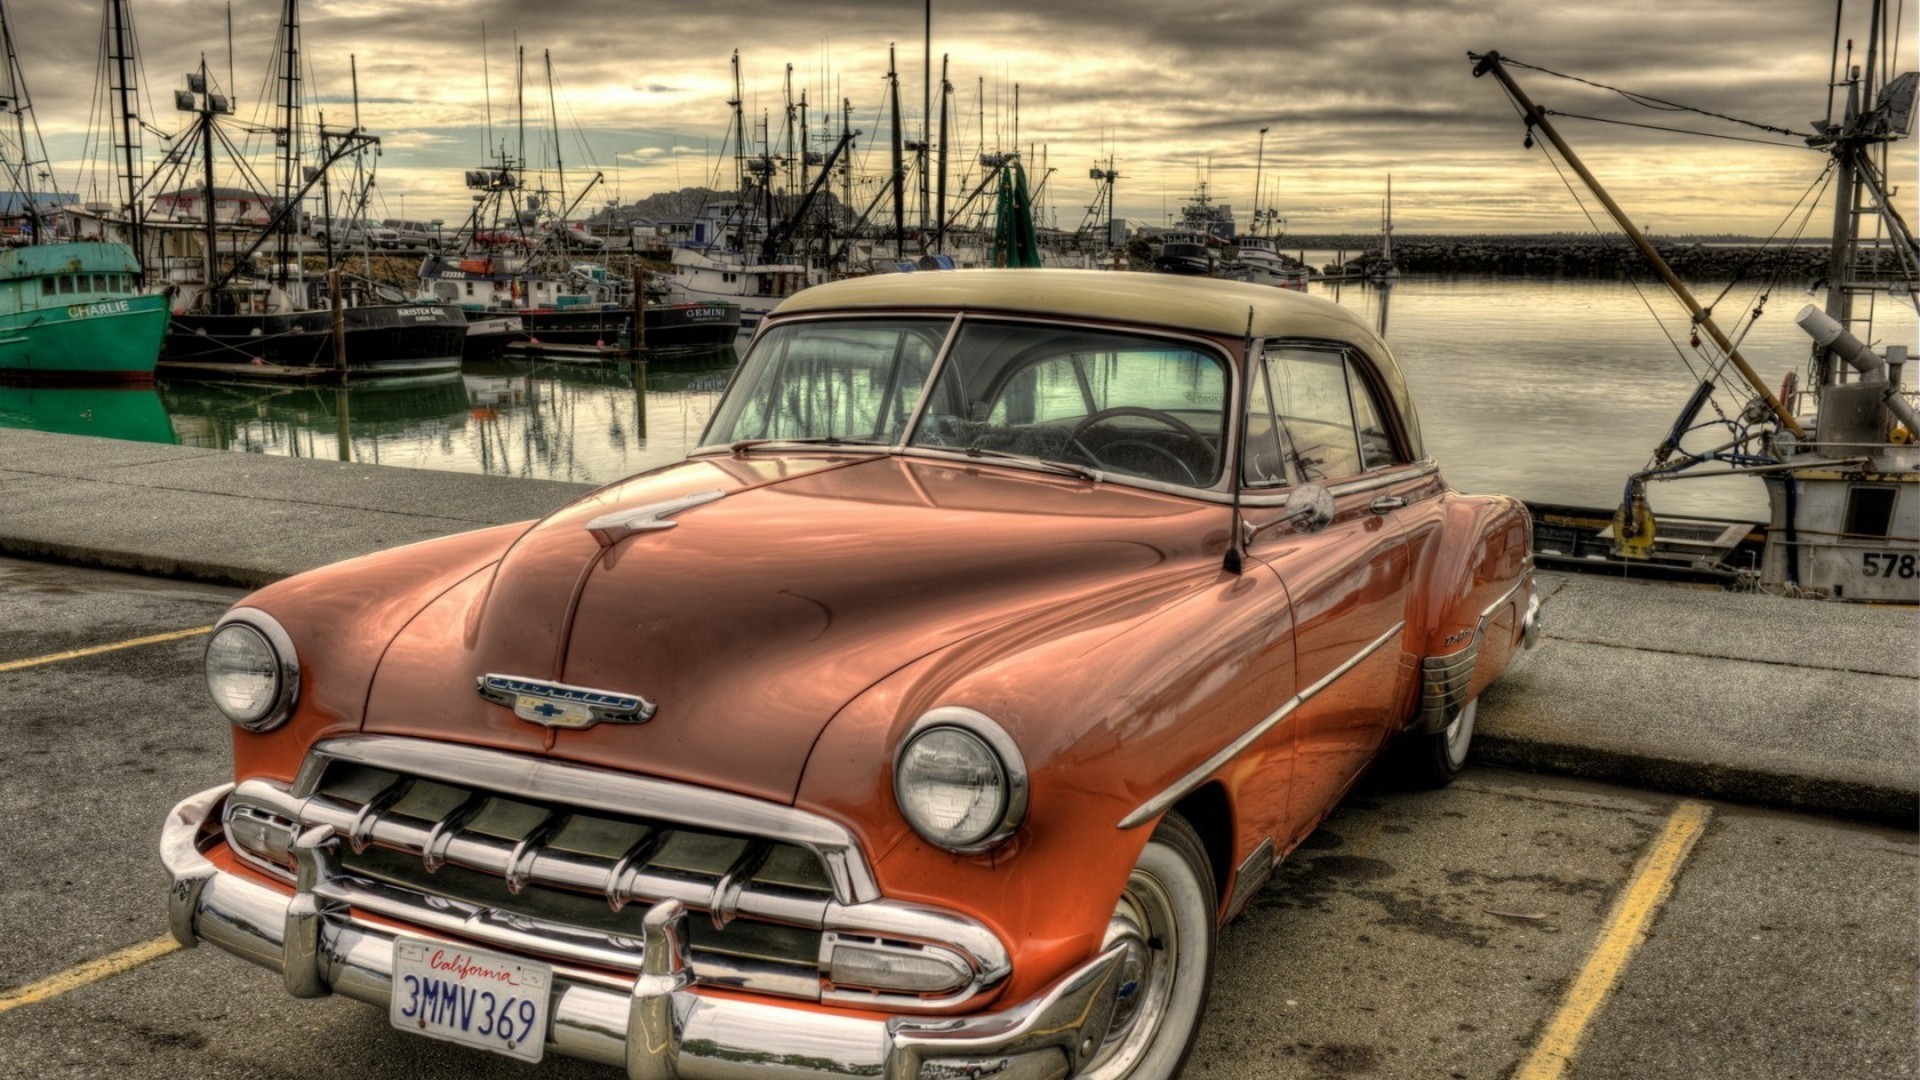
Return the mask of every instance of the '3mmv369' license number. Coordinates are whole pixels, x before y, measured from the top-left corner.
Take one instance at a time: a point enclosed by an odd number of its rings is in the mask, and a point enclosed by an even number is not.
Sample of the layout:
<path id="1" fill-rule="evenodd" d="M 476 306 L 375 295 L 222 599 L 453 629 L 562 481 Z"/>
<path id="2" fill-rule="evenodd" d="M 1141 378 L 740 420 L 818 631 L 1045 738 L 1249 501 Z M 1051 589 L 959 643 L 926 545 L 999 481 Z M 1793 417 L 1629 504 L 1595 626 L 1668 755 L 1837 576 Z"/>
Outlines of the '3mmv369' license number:
<path id="1" fill-rule="evenodd" d="M 391 1024 L 401 1030 L 498 1053 L 529 1062 L 541 1061 L 547 1034 L 552 975 L 550 967 L 488 952 L 404 937 L 396 940 L 392 971 Z"/>

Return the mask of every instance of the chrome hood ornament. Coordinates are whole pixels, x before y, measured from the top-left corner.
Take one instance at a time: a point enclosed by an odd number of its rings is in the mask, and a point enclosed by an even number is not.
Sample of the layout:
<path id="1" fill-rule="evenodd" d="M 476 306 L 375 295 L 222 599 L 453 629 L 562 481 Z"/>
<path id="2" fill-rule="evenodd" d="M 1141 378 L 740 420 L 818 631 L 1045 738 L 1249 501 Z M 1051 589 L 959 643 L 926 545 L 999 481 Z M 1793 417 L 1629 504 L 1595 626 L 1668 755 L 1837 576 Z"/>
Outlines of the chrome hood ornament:
<path id="1" fill-rule="evenodd" d="M 571 730 L 585 729 L 600 723 L 638 724 L 648 722 L 656 712 L 655 704 L 641 697 L 510 675 L 486 674 L 477 679 L 477 690 L 484 699 L 512 708 L 516 717 L 548 727 Z"/>
<path id="2" fill-rule="evenodd" d="M 695 493 L 671 500 L 612 512 L 592 519 L 584 526 L 603 547 L 610 547 L 626 536 L 639 532 L 671 529 L 678 523 L 670 517 L 683 511 L 724 498 L 727 492 L 715 489 Z"/>

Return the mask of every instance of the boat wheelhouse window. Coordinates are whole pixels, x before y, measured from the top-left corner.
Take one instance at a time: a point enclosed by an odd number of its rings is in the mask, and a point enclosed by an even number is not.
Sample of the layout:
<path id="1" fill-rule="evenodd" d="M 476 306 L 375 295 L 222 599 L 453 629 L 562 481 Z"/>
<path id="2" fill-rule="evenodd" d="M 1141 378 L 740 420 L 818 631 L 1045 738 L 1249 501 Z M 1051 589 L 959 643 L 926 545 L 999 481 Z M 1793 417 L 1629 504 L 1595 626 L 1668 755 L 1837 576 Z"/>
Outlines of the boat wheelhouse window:
<path id="1" fill-rule="evenodd" d="M 914 409 L 951 322 L 945 319 L 890 319 L 792 323 L 770 330 L 755 342 L 701 442 L 708 445 L 755 439 L 833 438 L 862 443 L 895 443 Z"/>
<path id="2" fill-rule="evenodd" d="M 76 291 L 74 279 L 72 275 L 60 275 L 59 280 L 59 291 L 63 294 L 70 294 Z"/>
<path id="3" fill-rule="evenodd" d="M 47 296 L 54 295 L 57 291 L 57 281 L 55 277 L 49 276 L 41 278 L 41 296 Z"/>
<path id="4" fill-rule="evenodd" d="M 1220 357 L 1187 344 L 1145 336 L 1062 326 L 968 321 L 953 346 L 910 445 L 980 450 L 1088 466 L 1112 473 L 1187 487 L 1212 487 L 1219 476 L 1226 428 L 1228 372 Z"/>
<path id="5" fill-rule="evenodd" d="M 1854 487 L 1848 493 L 1843 530 L 1846 534 L 1858 536 L 1885 537 L 1890 535 L 1897 492 L 1894 487 Z"/>

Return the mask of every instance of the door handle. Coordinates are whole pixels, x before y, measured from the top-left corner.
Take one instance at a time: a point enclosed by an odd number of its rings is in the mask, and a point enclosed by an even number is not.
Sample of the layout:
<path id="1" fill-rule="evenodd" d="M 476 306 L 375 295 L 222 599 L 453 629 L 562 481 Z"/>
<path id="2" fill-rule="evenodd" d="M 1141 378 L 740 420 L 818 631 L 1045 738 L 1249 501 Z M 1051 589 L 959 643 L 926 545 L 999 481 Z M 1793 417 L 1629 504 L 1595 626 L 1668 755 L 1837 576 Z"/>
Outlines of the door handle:
<path id="1" fill-rule="evenodd" d="M 1374 514 L 1386 514 L 1407 506 L 1406 500 L 1402 497 L 1390 495 L 1382 495 L 1371 502 L 1370 508 Z"/>

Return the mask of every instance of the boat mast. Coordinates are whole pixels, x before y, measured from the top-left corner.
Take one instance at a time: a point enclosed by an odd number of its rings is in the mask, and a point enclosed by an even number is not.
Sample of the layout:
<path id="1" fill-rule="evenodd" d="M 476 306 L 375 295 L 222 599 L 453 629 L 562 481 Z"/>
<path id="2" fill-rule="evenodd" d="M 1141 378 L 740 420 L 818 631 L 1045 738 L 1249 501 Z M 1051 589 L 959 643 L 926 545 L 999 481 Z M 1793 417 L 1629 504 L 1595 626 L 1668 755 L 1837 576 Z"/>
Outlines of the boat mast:
<path id="1" fill-rule="evenodd" d="M 211 91 L 207 84 L 207 66 L 203 52 L 200 64 L 200 83 L 205 91 L 201 95 L 201 114 L 200 121 L 202 150 L 203 180 L 205 263 L 203 283 L 206 287 L 200 302 L 211 307 L 213 303 L 212 288 L 219 276 L 214 186 L 214 153 L 215 125 Z"/>
<path id="2" fill-rule="evenodd" d="M 280 162 L 280 198 L 283 206 L 287 205 L 301 185 L 299 174 L 300 154 L 299 45 L 298 0 L 285 0 L 283 7 L 281 73 L 280 127 L 275 133 Z M 296 275 L 292 233 L 294 214 L 287 214 L 277 238 L 275 280 L 284 286 Z M 211 218 L 212 206 L 210 201 L 208 209 Z"/>
<path id="3" fill-rule="evenodd" d="M 943 53 L 942 66 L 938 146 L 938 173 L 935 224 L 935 251 L 944 253 L 944 237 L 947 225 L 947 193 L 949 162 L 949 107 L 953 87 L 948 78 L 949 56 Z"/>
<path id="4" fill-rule="evenodd" d="M 20 156 L 20 184 L 24 201 L 24 212 L 32 228 L 31 244 L 41 244 L 44 225 L 32 185 L 32 168 L 34 163 L 29 148 L 26 123 L 26 114 L 31 105 L 4 4 L 0 1 L 0 45 L 4 45 L 8 101 L 15 119 Z"/>
<path id="5" fill-rule="evenodd" d="M 1544 109 L 1534 103 L 1507 71 L 1497 50 L 1481 55 L 1469 54 L 1476 62 L 1475 77 L 1492 73 L 1520 108 L 1529 131 L 1538 128 L 1591 191 L 1657 274 L 1688 310 L 1694 321 L 1730 360 L 1770 412 L 1797 437 L 1805 437 L 1804 430 L 1681 281 L 1661 255 L 1600 184 L 1548 120 Z"/>
<path id="6" fill-rule="evenodd" d="M 892 166 L 891 189 L 894 217 L 895 259 L 904 259 L 905 253 L 904 208 L 904 167 L 899 85 L 893 48 L 890 44 L 888 76 L 891 118 L 891 148 Z"/>
<path id="7" fill-rule="evenodd" d="M 111 35 L 109 62 L 112 70 L 112 92 L 118 97 L 121 127 L 119 146 L 123 167 L 122 178 L 126 188 L 129 237 L 139 265 L 139 284 L 144 285 L 146 281 L 141 209 L 138 204 L 139 177 L 135 162 L 138 147 L 136 143 L 136 93 L 130 69 L 132 58 L 132 29 L 125 10 L 126 0 L 109 0 Z"/>
<path id="8" fill-rule="evenodd" d="M 543 49 L 550 111 L 554 141 L 555 162 L 557 175 L 559 202 L 562 212 L 560 227 L 565 228 L 565 217 L 569 204 L 566 193 L 564 166 L 562 156 L 560 127 L 554 90 L 550 50 Z"/>
<path id="9" fill-rule="evenodd" d="M 1393 260 L 1391 248 L 1391 238 L 1393 230 L 1391 214 L 1391 173 L 1387 178 L 1387 190 L 1383 214 L 1382 237 L 1382 257 L 1389 271 L 1393 266 Z"/>

